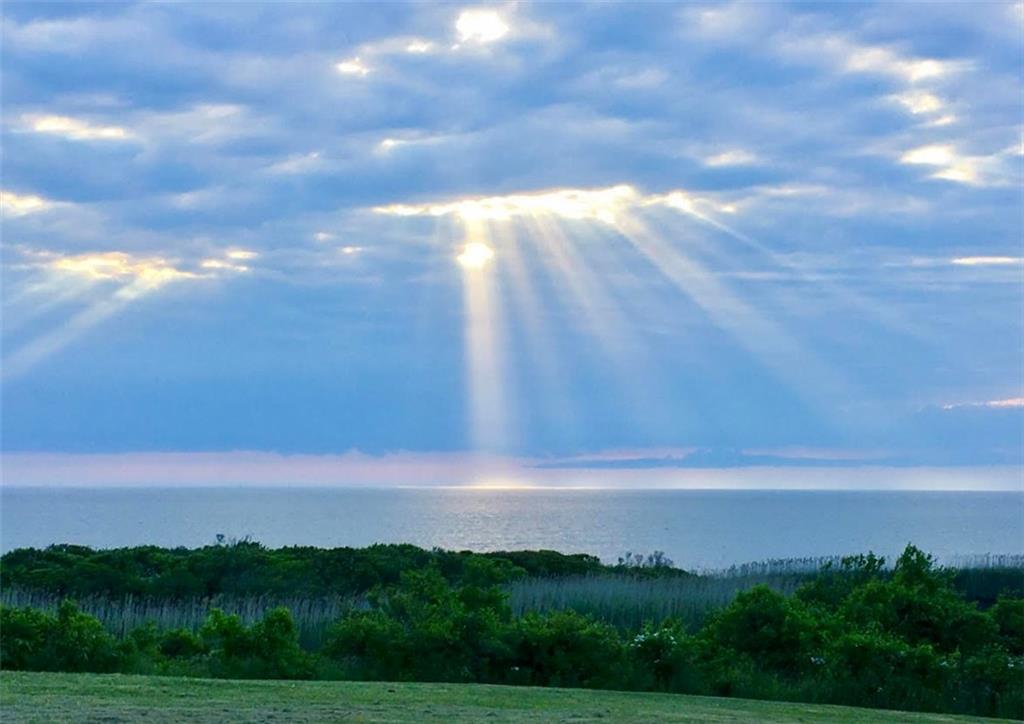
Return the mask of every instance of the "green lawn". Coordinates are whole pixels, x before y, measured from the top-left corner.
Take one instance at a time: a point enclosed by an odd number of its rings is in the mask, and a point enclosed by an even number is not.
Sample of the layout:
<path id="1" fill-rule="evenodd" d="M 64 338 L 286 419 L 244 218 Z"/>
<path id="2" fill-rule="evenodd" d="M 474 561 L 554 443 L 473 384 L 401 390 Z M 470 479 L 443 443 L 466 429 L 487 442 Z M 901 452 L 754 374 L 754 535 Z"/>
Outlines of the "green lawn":
<path id="1" fill-rule="evenodd" d="M 871 722 L 950 722 L 993 721 L 967 717 L 894 712 L 829 706 L 673 695 L 472 685 L 327 682 L 234 681 L 141 676 L 7 672 L 0 674 L 0 718 L 5 722 L 227 722 L 528 722 Z"/>

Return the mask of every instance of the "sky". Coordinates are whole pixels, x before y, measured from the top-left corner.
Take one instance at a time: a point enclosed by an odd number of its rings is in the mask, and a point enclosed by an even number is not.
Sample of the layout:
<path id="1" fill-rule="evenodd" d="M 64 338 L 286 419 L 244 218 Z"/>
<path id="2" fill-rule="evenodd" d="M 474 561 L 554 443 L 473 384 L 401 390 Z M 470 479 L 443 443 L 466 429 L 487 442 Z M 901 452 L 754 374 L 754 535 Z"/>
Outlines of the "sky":
<path id="1" fill-rule="evenodd" d="M 2 11 L 2 461 L 5 484 L 256 482 L 342 484 L 1020 488 L 1024 424 L 1024 206 L 1022 202 L 1024 3 L 569 4 L 5 3 Z"/>

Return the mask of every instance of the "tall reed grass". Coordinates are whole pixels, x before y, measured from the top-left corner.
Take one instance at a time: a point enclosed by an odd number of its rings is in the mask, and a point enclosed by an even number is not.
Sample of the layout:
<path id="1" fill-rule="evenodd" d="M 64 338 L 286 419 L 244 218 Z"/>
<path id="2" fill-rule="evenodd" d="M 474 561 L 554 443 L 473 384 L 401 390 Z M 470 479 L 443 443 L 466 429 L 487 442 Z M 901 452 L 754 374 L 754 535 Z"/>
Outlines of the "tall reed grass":
<path id="1" fill-rule="evenodd" d="M 656 624 L 673 617 L 696 631 L 711 612 L 728 604 L 737 593 L 762 583 L 781 593 L 790 594 L 821 570 L 826 563 L 839 564 L 840 558 L 800 558 L 749 563 L 693 576 L 672 575 L 654 576 L 625 572 L 576 577 L 527 578 L 505 585 L 513 615 L 571 609 L 596 618 L 627 631 L 636 631 L 648 622 Z M 279 605 L 291 609 L 304 647 L 319 648 L 330 625 L 351 610 L 367 608 L 365 597 L 308 598 L 267 596 L 172 599 L 128 597 L 118 598 L 99 595 L 77 600 L 81 609 L 97 617 L 109 631 L 121 637 L 140 625 L 151 622 L 161 629 L 184 628 L 197 631 L 213 607 L 240 616 L 248 625 L 260 619 L 269 610 Z M 1024 555 L 990 555 L 960 556 L 942 563 L 956 570 L 956 586 L 970 599 L 990 604 L 1000 592 L 1024 593 Z M 0 591 L 0 604 L 55 611 L 63 597 L 47 592 L 10 588 Z"/>
<path id="2" fill-rule="evenodd" d="M 748 575 L 646 578 L 623 575 L 603 575 L 554 579 L 527 579 L 507 585 L 513 614 L 573 609 L 580 613 L 592 615 L 623 630 L 637 630 L 648 622 L 656 624 L 670 618 L 678 619 L 691 629 L 697 629 L 711 612 L 728 604 L 737 593 L 762 583 L 781 593 L 790 594 L 806 579 L 799 576 L 784 574 Z"/>
<path id="3" fill-rule="evenodd" d="M 261 619 L 267 611 L 283 605 L 291 611 L 303 646 L 313 648 L 320 647 L 329 626 L 351 610 L 367 607 L 362 597 L 340 598 L 237 597 L 221 596 L 209 598 L 171 599 L 140 598 L 131 596 L 120 598 L 98 595 L 76 599 L 80 608 L 99 619 L 107 630 L 120 637 L 141 625 L 152 622 L 161 630 L 181 628 L 198 631 L 212 609 L 218 608 L 229 614 L 237 614 L 248 626 Z M 52 612 L 56 611 L 63 597 L 46 592 L 10 588 L 0 591 L 0 604 L 15 607 L 29 607 Z"/>

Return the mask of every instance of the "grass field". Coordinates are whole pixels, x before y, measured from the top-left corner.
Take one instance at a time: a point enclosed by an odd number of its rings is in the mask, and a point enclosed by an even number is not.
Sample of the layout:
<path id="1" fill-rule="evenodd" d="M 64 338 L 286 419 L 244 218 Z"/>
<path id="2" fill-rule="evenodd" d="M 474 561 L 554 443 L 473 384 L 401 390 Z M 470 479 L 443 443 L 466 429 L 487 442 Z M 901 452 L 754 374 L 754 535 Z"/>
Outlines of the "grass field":
<path id="1" fill-rule="evenodd" d="M 994 721 L 970 717 L 894 712 L 830 706 L 673 695 L 472 685 L 207 680 L 140 676 L 4 672 L 0 674 L 0 718 L 5 722 L 145 722 L 155 724 L 167 722 L 528 722 L 856 722 L 865 724 Z"/>

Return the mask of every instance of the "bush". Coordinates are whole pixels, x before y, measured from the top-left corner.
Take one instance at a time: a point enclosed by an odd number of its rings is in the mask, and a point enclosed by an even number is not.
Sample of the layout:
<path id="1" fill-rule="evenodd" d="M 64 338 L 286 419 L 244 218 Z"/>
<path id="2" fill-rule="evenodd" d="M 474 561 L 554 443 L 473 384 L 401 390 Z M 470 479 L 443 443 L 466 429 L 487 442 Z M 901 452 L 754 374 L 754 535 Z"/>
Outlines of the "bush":
<path id="1" fill-rule="evenodd" d="M 897 562 L 894 574 L 890 580 L 872 580 L 852 590 L 839 607 L 840 616 L 849 624 L 861 629 L 875 627 L 912 645 L 930 645 L 942 653 L 978 651 L 996 642 L 999 634 L 998 626 L 992 617 L 977 610 L 976 606 L 963 600 L 951 587 L 949 574 L 934 567 L 931 558 L 912 546 L 908 546 Z"/>
<path id="2" fill-rule="evenodd" d="M 207 658 L 210 671 L 213 676 L 233 678 L 272 678 L 285 679 L 310 677 L 312 670 L 312 663 L 308 655 L 299 648 L 298 634 L 290 613 L 286 608 L 276 608 L 267 613 L 264 618 L 248 629 L 237 615 L 227 615 L 218 609 L 214 609 L 200 631 L 203 647 L 208 651 Z"/>
<path id="3" fill-rule="evenodd" d="M 1008 652 L 1017 656 L 1024 656 L 1024 599 L 1000 596 L 990 611 L 990 615 L 996 625 L 1001 643 Z"/>
<path id="4" fill-rule="evenodd" d="M 785 597 L 764 586 L 757 586 L 746 592 L 741 592 L 729 606 L 714 616 L 701 634 L 705 650 L 713 657 L 740 654 L 747 657 L 762 669 L 781 675 L 792 676 L 807 670 L 811 662 L 811 657 L 820 649 L 821 626 L 799 599 Z"/>
<path id="5" fill-rule="evenodd" d="M 3 634 L 0 638 L 0 668 L 45 671 L 89 672 L 111 672 L 117 670 L 119 663 L 118 649 L 114 638 L 105 631 L 97 619 L 80 611 L 72 601 L 66 600 L 60 606 L 56 616 L 29 609 L 12 609 L 4 607 L 0 612 L 0 628 Z"/>
<path id="6" fill-rule="evenodd" d="M 832 689 L 830 699 L 839 703 L 888 708 L 907 708 L 930 710 L 939 708 L 943 693 L 953 672 L 956 660 L 942 659 L 929 644 L 912 645 L 893 636 L 882 633 L 857 633 L 845 633 L 830 644 L 824 657 Z"/>
<path id="7" fill-rule="evenodd" d="M 629 679 L 625 652 L 617 631 L 612 627 L 571 611 L 545 615 L 528 614 L 519 620 L 516 632 L 517 640 L 509 677 L 512 682 L 546 686 L 606 688 L 622 687 Z"/>
<path id="8" fill-rule="evenodd" d="M 163 633 L 158 644 L 158 649 L 161 656 L 172 659 L 188 659 L 193 658 L 205 652 L 205 648 L 202 640 L 192 632 L 186 629 L 179 628 L 169 630 Z"/>
<path id="9" fill-rule="evenodd" d="M 327 653 L 349 667 L 361 678 L 383 678 L 437 681 L 493 681 L 499 679 L 509 652 L 507 637 L 511 613 L 506 601 L 506 594 L 493 584 L 495 567 L 486 562 L 467 567 L 464 586 L 453 588 L 436 568 L 404 573 L 399 585 L 377 593 L 371 597 L 372 612 L 355 612 L 346 617 L 328 634 Z"/>
<path id="10" fill-rule="evenodd" d="M 633 663 L 632 669 L 638 674 L 637 687 L 646 690 L 670 691 L 682 693 L 702 692 L 702 677 L 698 667 L 697 654 L 698 648 L 695 639 L 689 636 L 682 625 L 673 621 L 668 621 L 657 627 L 647 624 L 628 644 Z"/>

